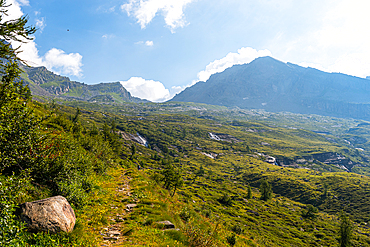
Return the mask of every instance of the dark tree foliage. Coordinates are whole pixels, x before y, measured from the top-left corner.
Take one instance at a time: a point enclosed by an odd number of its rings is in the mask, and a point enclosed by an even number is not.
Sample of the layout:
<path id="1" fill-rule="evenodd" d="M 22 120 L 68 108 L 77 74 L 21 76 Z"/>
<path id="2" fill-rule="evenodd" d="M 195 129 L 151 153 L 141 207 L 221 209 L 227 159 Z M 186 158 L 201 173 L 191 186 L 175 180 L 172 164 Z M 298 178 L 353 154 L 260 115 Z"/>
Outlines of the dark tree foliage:
<path id="1" fill-rule="evenodd" d="M 131 155 L 130 159 L 132 160 L 133 159 L 136 152 L 136 147 L 133 143 L 130 148 L 131 150 Z"/>
<path id="2" fill-rule="evenodd" d="M 261 195 L 260 199 L 266 201 L 270 200 L 272 197 L 272 188 L 270 184 L 265 180 L 263 181 L 262 182 L 260 186 L 260 191 Z"/>
<path id="3" fill-rule="evenodd" d="M 231 197 L 227 194 L 223 194 L 218 200 L 218 202 L 222 204 L 223 205 L 227 206 L 231 206 L 232 205 L 232 201 Z"/>
<path id="4" fill-rule="evenodd" d="M 30 98 L 28 88 L 24 87 L 23 86 L 22 82 L 16 80 L 19 74 L 19 69 L 16 63 L 13 62 L 8 64 L 5 69 L 5 73 L 2 78 L 0 86 L 0 171 L 8 170 L 21 170 L 32 166 L 37 160 L 37 153 L 40 153 L 40 145 L 42 137 L 38 132 L 39 126 L 39 120 L 34 117 L 32 111 L 26 106 Z"/>
<path id="5" fill-rule="evenodd" d="M 226 237 L 226 239 L 228 243 L 230 246 L 234 246 L 236 243 L 236 238 L 235 234 L 233 234 L 231 235 Z"/>
<path id="6" fill-rule="evenodd" d="M 43 138 L 37 134 L 38 124 L 38 120 L 33 117 L 32 111 L 28 109 L 27 104 L 31 97 L 30 91 L 18 78 L 20 73 L 19 64 L 20 60 L 16 55 L 20 52 L 11 46 L 10 41 L 18 41 L 22 42 L 32 39 L 28 36 L 35 32 L 35 28 L 27 26 L 27 17 L 22 17 L 14 20 L 4 21 L 4 17 L 7 16 L 8 8 L 4 0 L 0 0 L 0 71 L 1 75 L 0 92 L 0 171 L 2 174 L 5 170 L 9 173 L 20 171 L 34 163 L 36 158 L 33 153 L 38 149 L 35 140 Z M 14 194 L 8 194 L 14 191 L 12 177 L 7 180 L 1 179 L 0 186 L 0 246 L 22 246 L 22 231 L 23 227 L 15 218 L 13 213 L 15 209 Z M 9 184 L 3 183 L 11 181 Z"/>
<path id="7" fill-rule="evenodd" d="M 250 185 L 248 185 L 247 194 L 247 199 L 251 199 L 252 197 L 252 191 Z"/>
<path id="8" fill-rule="evenodd" d="M 32 39 L 29 35 L 33 34 L 37 30 L 33 27 L 27 26 L 27 18 L 23 17 L 13 20 L 3 21 L 4 16 L 7 16 L 7 6 L 4 0 L 0 0 L 0 71 L 1 75 L 0 94 L 0 171 L 4 171 L 21 170 L 31 166 L 36 160 L 35 153 L 40 152 L 39 147 L 36 142 L 40 143 L 42 138 L 38 133 L 39 126 L 39 120 L 34 117 L 32 112 L 27 105 L 31 98 L 31 94 L 29 88 L 22 83 L 19 78 L 20 72 L 19 64 L 21 61 L 18 57 L 19 52 L 18 48 L 14 49 L 9 42 L 14 41 L 25 42 Z"/>
<path id="9" fill-rule="evenodd" d="M 340 236 L 339 241 L 340 247 L 347 247 L 351 246 L 351 241 L 353 233 L 353 225 L 351 221 L 347 215 L 343 212 L 341 212 L 340 217 L 340 227 L 339 232 Z"/>

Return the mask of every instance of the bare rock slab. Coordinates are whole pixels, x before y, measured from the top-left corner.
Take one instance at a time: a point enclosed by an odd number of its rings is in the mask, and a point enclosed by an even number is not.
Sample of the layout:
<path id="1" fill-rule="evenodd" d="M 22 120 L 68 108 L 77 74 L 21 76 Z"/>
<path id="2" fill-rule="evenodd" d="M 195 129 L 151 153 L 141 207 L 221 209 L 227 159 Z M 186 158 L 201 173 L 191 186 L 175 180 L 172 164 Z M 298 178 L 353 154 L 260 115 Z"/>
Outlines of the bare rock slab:
<path id="1" fill-rule="evenodd" d="M 19 205 L 19 214 L 22 221 L 26 223 L 28 230 L 32 232 L 47 232 L 54 233 L 63 231 L 64 232 L 72 232 L 75 224 L 76 220 L 75 214 L 72 208 L 68 202 L 64 197 L 60 196 L 56 196 L 36 201 L 23 203 L 24 204 Z"/>
<path id="2" fill-rule="evenodd" d="M 165 221 L 156 222 L 155 224 L 159 226 L 160 228 L 165 229 L 175 229 L 175 225 L 169 221 L 167 220 Z"/>

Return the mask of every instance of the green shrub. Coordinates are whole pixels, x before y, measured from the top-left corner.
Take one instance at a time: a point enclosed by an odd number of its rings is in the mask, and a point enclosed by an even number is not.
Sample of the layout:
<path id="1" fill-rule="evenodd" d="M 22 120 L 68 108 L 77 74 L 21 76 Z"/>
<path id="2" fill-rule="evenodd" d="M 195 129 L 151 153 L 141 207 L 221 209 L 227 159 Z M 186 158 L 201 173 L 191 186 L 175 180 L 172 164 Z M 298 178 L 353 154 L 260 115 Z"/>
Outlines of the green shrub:
<path id="1" fill-rule="evenodd" d="M 261 195 L 260 199 L 266 201 L 270 200 L 272 197 L 272 188 L 270 184 L 266 181 L 265 180 L 263 181 L 262 182 L 260 186 L 260 191 Z"/>
<path id="2" fill-rule="evenodd" d="M 243 229 L 238 225 L 234 225 L 230 228 L 232 232 L 233 231 L 235 234 L 239 235 L 243 233 Z"/>
<path id="3" fill-rule="evenodd" d="M 307 207 L 307 209 L 302 211 L 302 217 L 306 218 L 315 219 L 317 217 L 318 209 L 313 206 L 309 204 Z"/>
<path id="4" fill-rule="evenodd" d="M 223 194 L 218 200 L 218 202 L 222 204 L 223 205 L 227 206 L 231 206 L 232 205 L 232 201 L 231 197 L 227 194 Z"/>
<path id="5" fill-rule="evenodd" d="M 226 239 L 228 243 L 230 246 L 234 246 L 236 243 L 236 238 L 235 234 L 233 234 L 231 235 L 226 237 Z"/>
<path id="6" fill-rule="evenodd" d="M 0 246 L 22 246 L 24 239 L 23 233 L 24 225 L 17 220 L 15 214 L 16 206 L 13 200 L 9 196 L 11 188 L 6 184 L 0 182 Z"/>

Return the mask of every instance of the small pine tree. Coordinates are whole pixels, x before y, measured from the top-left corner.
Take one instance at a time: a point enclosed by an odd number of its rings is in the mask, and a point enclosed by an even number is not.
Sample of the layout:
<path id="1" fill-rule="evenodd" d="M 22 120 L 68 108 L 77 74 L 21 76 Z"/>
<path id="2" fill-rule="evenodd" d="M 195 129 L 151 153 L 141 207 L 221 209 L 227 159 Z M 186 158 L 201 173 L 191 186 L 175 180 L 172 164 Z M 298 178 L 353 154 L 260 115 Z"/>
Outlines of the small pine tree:
<path id="1" fill-rule="evenodd" d="M 270 200 L 272 197 L 272 188 L 270 184 L 265 180 L 263 181 L 262 182 L 260 186 L 260 191 L 261 195 L 260 199 L 266 201 Z"/>
<path id="2" fill-rule="evenodd" d="M 247 199 L 251 199 L 252 197 L 252 191 L 250 185 L 248 185 L 247 194 Z"/>
<path id="3" fill-rule="evenodd" d="M 130 150 L 131 148 L 131 155 L 130 159 L 134 159 L 133 158 L 136 152 L 136 146 L 133 144 L 132 143 Z"/>
<path id="4" fill-rule="evenodd" d="M 353 225 L 351 221 L 347 215 L 342 211 L 340 215 L 340 227 L 339 234 L 340 232 L 340 237 L 339 241 L 340 247 L 347 247 L 351 246 L 351 240 L 353 232 Z"/>

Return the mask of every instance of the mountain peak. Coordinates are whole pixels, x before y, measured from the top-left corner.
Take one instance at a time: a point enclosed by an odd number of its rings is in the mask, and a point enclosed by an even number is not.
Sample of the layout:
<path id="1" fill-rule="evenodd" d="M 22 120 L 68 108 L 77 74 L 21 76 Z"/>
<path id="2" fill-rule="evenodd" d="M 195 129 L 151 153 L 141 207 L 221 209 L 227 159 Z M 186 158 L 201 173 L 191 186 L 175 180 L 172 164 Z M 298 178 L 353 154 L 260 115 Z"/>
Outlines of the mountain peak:
<path id="1" fill-rule="evenodd" d="M 227 106 L 237 106 L 242 108 L 257 109 L 264 109 L 268 111 L 286 111 L 298 113 L 310 113 L 324 115 L 329 115 L 339 117 L 349 117 L 370 120 L 370 103 L 368 95 L 370 95 L 370 86 L 367 80 L 342 74 L 325 72 L 315 69 L 305 68 L 295 64 L 282 62 L 274 58 L 268 56 L 257 58 L 248 64 L 239 65 L 235 65 L 223 72 L 212 75 L 206 82 L 195 84 L 174 97 L 171 101 L 180 101 L 202 103 Z"/>

